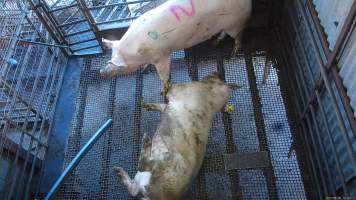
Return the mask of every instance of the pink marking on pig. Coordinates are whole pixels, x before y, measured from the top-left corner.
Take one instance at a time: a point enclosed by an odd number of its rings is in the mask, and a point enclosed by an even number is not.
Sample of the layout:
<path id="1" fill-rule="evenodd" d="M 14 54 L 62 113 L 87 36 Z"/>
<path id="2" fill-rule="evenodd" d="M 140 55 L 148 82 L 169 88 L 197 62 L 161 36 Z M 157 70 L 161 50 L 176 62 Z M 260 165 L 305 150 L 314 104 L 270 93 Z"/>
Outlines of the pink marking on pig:
<path id="1" fill-rule="evenodd" d="M 181 20 L 181 19 L 177 11 L 177 10 L 181 10 L 184 14 L 190 17 L 193 17 L 195 14 L 195 6 L 193 0 L 190 0 L 191 10 L 192 11 L 188 11 L 183 7 L 179 5 L 174 5 L 170 6 L 170 10 L 175 16 L 178 22 L 182 21 Z"/>

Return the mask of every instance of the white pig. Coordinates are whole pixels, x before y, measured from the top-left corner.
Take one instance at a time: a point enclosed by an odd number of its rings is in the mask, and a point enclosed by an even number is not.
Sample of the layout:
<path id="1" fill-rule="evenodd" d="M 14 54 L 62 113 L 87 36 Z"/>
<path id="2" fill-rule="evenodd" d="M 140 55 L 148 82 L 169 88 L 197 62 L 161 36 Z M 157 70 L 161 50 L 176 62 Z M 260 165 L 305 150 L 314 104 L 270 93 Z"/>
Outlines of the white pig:
<path id="1" fill-rule="evenodd" d="M 145 108 L 162 111 L 161 122 L 151 141 L 145 133 L 143 141 L 143 145 L 138 165 L 138 170 L 134 179 L 130 179 L 129 175 L 120 167 L 114 168 L 132 196 L 140 195 L 142 200 L 179 200 L 187 190 L 199 171 L 205 154 L 209 131 L 214 116 L 227 102 L 231 89 L 236 89 L 236 86 L 227 84 L 220 80 L 217 75 L 210 75 L 201 81 L 183 84 L 173 84 L 167 94 L 169 104 L 145 104 Z"/>
<path id="2" fill-rule="evenodd" d="M 126 74 L 134 72 L 143 65 L 151 64 L 155 65 L 161 80 L 164 82 L 163 95 L 167 92 L 169 85 L 168 81 L 170 72 L 170 55 L 173 51 L 185 49 L 207 40 L 220 32 L 219 41 L 227 34 L 235 39 L 235 52 L 240 46 L 241 33 L 249 18 L 252 7 L 252 0 L 169 0 L 156 8 L 147 12 L 135 20 L 121 39 L 114 41 L 103 39 L 103 44 L 112 50 L 112 58 L 105 67 L 100 70 L 101 75 L 106 76 L 113 76 L 117 74 Z"/>

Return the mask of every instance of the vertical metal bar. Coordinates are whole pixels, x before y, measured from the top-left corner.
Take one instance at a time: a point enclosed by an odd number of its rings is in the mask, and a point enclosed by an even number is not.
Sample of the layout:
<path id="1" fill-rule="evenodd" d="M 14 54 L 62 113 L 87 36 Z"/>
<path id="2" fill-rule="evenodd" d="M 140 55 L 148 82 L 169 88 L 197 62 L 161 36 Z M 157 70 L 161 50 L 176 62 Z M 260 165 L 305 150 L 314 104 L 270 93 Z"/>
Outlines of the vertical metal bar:
<path id="1" fill-rule="evenodd" d="M 313 75 L 312 68 L 311 70 L 311 65 L 310 61 L 307 56 L 306 49 L 304 48 L 303 47 L 302 41 L 299 34 L 296 34 L 297 41 L 299 45 L 299 46 L 302 51 L 303 60 L 307 63 L 307 69 L 310 80 L 312 80 L 312 83 L 315 84 L 315 79 Z M 296 23 L 289 23 L 293 25 L 294 30 L 298 30 L 295 24 Z M 288 15 L 289 20 L 292 21 L 293 21 L 293 17 L 292 19 L 291 15 Z M 290 29 L 287 28 L 289 33 L 290 35 Z"/>
<path id="2" fill-rule="evenodd" d="M 351 161 L 353 165 L 355 170 L 356 170 L 356 155 L 349 140 L 343 118 L 339 107 L 338 108 L 336 97 L 334 92 L 331 87 L 326 69 L 324 67 L 323 62 L 321 58 L 320 53 L 318 50 L 317 43 L 313 35 L 311 28 L 311 26 L 306 18 L 306 14 L 304 9 L 299 0 L 296 0 L 298 4 L 299 9 L 301 9 L 302 17 L 306 24 L 306 27 L 309 37 L 312 41 L 312 45 L 315 51 L 315 53 L 320 70 L 322 78 L 325 84 L 326 89 L 331 99 L 331 102 L 334 108 L 338 122 L 340 128 L 348 150 L 351 156 Z"/>
<path id="3" fill-rule="evenodd" d="M 327 136 L 330 141 L 332 151 L 335 156 L 336 163 L 337 169 L 338 170 L 340 175 L 343 175 L 343 188 L 345 188 L 347 192 L 348 189 L 346 185 L 346 180 L 343 173 L 341 166 L 342 166 L 338 158 L 337 153 L 336 147 L 332 136 L 331 133 L 331 131 L 328 125 L 329 124 L 326 117 L 326 113 L 324 109 L 320 95 L 318 91 L 316 91 L 316 94 L 317 100 L 321 113 L 322 120 L 326 129 Z"/>
<path id="4" fill-rule="evenodd" d="M 237 147 L 234 143 L 234 138 L 232 125 L 233 121 L 231 115 L 228 113 L 224 112 L 223 114 L 222 112 L 223 118 L 222 118 L 224 125 L 225 132 L 226 148 L 226 153 L 230 154 L 238 152 L 238 148 Z M 233 171 L 228 171 L 228 173 L 231 185 L 232 197 L 234 199 L 243 199 L 243 196 L 239 182 L 240 182 L 239 170 L 231 170 Z M 221 78 L 225 81 L 226 81 L 225 77 L 224 56 L 221 48 L 219 48 L 218 51 L 216 61 L 217 59 L 217 66 L 220 78 Z"/>
<path id="5" fill-rule="evenodd" d="M 310 199 L 314 199 L 316 195 L 313 184 L 309 181 L 310 177 L 311 170 L 310 165 L 307 164 L 307 157 L 303 155 L 307 155 L 306 148 L 303 148 L 301 145 L 305 143 L 303 140 L 301 132 L 299 129 L 295 120 L 295 118 L 301 116 L 302 111 L 298 103 L 294 102 L 294 99 L 298 101 L 297 92 L 300 91 L 299 85 L 297 81 L 293 82 L 293 78 L 291 74 L 287 68 L 288 65 L 292 65 L 291 67 L 293 71 L 295 70 L 296 66 L 295 62 L 290 62 L 287 55 L 285 51 L 282 50 L 278 53 L 281 54 L 284 61 L 284 67 L 280 67 L 287 75 L 286 79 L 290 79 L 285 82 L 289 82 L 292 87 L 292 97 L 289 97 L 288 100 L 293 106 L 289 106 L 289 110 L 293 113 L 291 113 L 292 121 L 293 119 L 291 128 L 293 129 L 294 135 L 293 133 L 294 141 L 296 146 L 300 146 L 300 148 L 296 148 L 296 151 L 303 150 L 296 153 L 299 153 L 297 157 L 299 161 L 303 175 L 302 177 L 304 182 L 304 185 L 307 190 L 307 194 Z M 279 44 L 287 43 L 283 39 L 282 34 L 277 31 L 277 36 Z M 298 90 L 294 87 L 296 86 L 292 83 L 296 83 Z M 296 80 L 296 74 L 294 71 L 294 76 Z M 279 49 L 283 49 L 282 46 L 279 46 Z M 305 173 L 304 170 L 308 170 Z M 309 194 L 308 191 L 312 191 Z M 290 87 L 285 87 L 288 89 Z M 299 143 L 299 139 L 300 141 L 302 143 Z M 289 47 L 284 47 L 287 48 Z"/>
<path id="6" fill-rule="evenodd" d="M 41 58 L 39 65 L 37 69 L 36 76 L 35 80 L 33 84 L 33 88 L 30 95 L 30 100 L 29 105 L 26 112 L 27 117 L 29 117 L 30 113 L 30 107 L 32 107 L 32 103 L 33 105 L 35 91 L 38 86 L 39 81 L 41 73 L 41 69 L 44 64 L 47 57 L 47 52 L 45 49 Z M 20 176 L 19 183 L 20 184 L 22 184 L 24 182 L 22 181 L 26 170 L 29 157 L 30 151 L 27 151 L 25 161 L 23 165 L 23 169 Z M 40 109 L 36 114 L 35 120 L 35 124 L 33 125 L 32 130 L 30 134 L 33 136 L 37 128 L 37 124 L 39 119 L 40 113 Z M 23 124 L 22 129 L 24 129 L 25 131 L 27 124 L 28 120 L 26 119 L 25 123 Z M 31 149 L 32 148 L 33 140 L 32 138 L 29 145 L 29 149 Z M 47 75 L 48 77 L 49 73 L 51 66 L 49 66 L 48 69 Z M 46 92 L 45 91 L 46 85 L 43 89 L 42 93 Z M 47 118 L 42 118 L 42 122 L 45 122 L 45 119 Z M 17 192 L 16 195 L 16 200 L 19 193 L 19 192 Z M 39 143 L 38 141 L 38 145 L 40 145 Z M 42 96 L 41 100 L 43 98 Z M 54 59 L 54 54 L 53 57 Z"/>
<path id="7" fill-rule="evenodd" d="M 111 162 L 112 144 L 112 140 L 113 128 L 111 127 L 108 131 L 107 135 L 105 137 L 106 144 L 102 149 L 102 164 L 101 162 L 102 167 L 102 171 L 100 175 L 100 190 L 99 195 L 100 193 L 100 199 L 104 200 L 108 198 L 108 194 L 109 176 L 111 168 L 110 167 Z M 109 104 L 108 115 L 109 118 L 113 118 L 113 114 L 115 105 L 116 83 L 117 78 L 113 78 L 110 83 L 109 95 L 108 104 Z"/>
<path id="8" fill-rule="evenodd" d="M 45 200 L 50 200 L 54 198 L 56 194 L 56 193 L 64 181 L 73 171 L 82 159 L 89 151 L 92 147 L 101 137 L 109 128 L 112 124 L 113 123 L 112 119 L 109 119 L 106 123 L 99 128 L 96 132 L 83 147 L 75 157 L 69 164 L 62 174 L 53 186 L 50 191 L 45 198 Z"/>
<path id="9" fill-rule="evenodd" d="M 327 155 L 325 151 L 326 148 L 323 142 L 321 137 L 321 133 L 318 122 L 317 122 L 314 108 L 311 104 L 310 107 L 312 108 L 310 108 L 314 125 L 316 129 L 317 142 L 318 140 L 319 142 L 319 147 L 322 151 L 322 158 L 324 161 L 324 165 L 326 166 L 327 174 L 329 180 L 332 184 L 331 183 L 332 189 L 331 187 L 332 195 L 336 197 L 336 187 L 334 183 L 334 179 L 331 175 L 331 174 L 328 162 L 326 155 Z M 337 158 L 338 157 L 336 153 L 335 145 L 333 141 L 330 141 L 331 143 L 332 154 L 335 160 L 336 166 L 336 168 L 341 180 L 343 189 L 345 195 L 349 195 L 350 194 L 348 189 L 346 186 L 346 180 L 344 175 L 341 169 L 339 161 Z M 329 131 L 327 125 L 326 127 L 327 131 Z M 320 104 L 317 105 L 321 106 Z"/>
<path id="10" fill-rule="evenodd" d="M 16 47 L 17 39 L 19 36 L 21 32 L 25 18 L 26 14 L 24 13 L 22 13 L 22 14 L 19 21 L 10 43 L 9 48 L 9 49 L 6 54 L 5 59 L 6 62 L 4 62 L 5 64 L 5 66 L 3 66 L 1 72 L 1 76 L 4 76 L 4 71 L 8 68 L 9 64 L 7 62 L 11 56 L 12 56 L 14 52 Z"/>
<path id="11" fill-rule="evenodd" d="M 290 62 L 288 63 L 293 63 L 294 67 L 291 69 L 294 71 L 294 75 L 299 92 L 299 96 L 301 97 L 302 102 L 302 106 L 306 106 L 308 104 L 305 102 L 304 95 L 302 94 L 306 94 L 305 91 L 305 89 L 307 89 L 305 85 L 305 80 L 299 77 L 303 75 L 302 74 L 300 69 L 300 65 L 299 61 L 296 56 L 295 49 L 294 49 L 292 44 L 289 43 L 291 42 L 287 42 L 291 40 L 289 33 L 289 32 L 282 36 L 281 34 L 281 39 L 285 45 L 286 44 L 290 46 L 288 47 L 290 48 L 286 47 L 287 51 L 291 57 L 293 57 L 294 62 Z M 304 87 L 300 86 L 300 84 L 303 84 Z M 305 88 L 304 89 L 304 90 L 301 89 Z M 288 60 L 290 60 L 289 58 Z M 300 117 L 299 115 L 298 117 Z"/>
<path id="12" fill-rule="evenodd" d="M 321 191 L 323 194 L 322 198 L 324 198 L 328 196 L 328 191 L 329 191 L 322 169 L 328 167 L 328 165 L 322 165 L 319 155 L 320 155 L 318 151 L 318 147 L 315 142 L 313 134 L 314 134 L 312 127 L 312 124 L 308 115 L 306 115 L 305 119 L 307 127 L 309 128 L 307 132 L 305 132 L 309 134 L 305 135 L 305 138 L 309 144 L 309 140 L 310 137 L 311 145 L 310 145 L 309 146 L 310 157 L 312 161 L 315 157 L 316 162 L 315 165 L 316 172 L 317 174 L 316 175 L 320 177 L 321 181 Z M 308 137 L 308 135 L 309 135 L 309 139 Z M 332 195 L 335 196 L 335 195 L 336 194 Z"/>
<path id="13" fill-rule="evenodd" d="M 43 92 L 41 97 L 42 101 L 45 94 L 46 85 L 48 84 L 50 74 L 49 76 L 49 74 L 54 64 L 54 60 L 55 56 L 53 55 L 51 59 L 50 64 L 48 68 L 47 75 L 45 82 L 45 87 L 43 87 Z M 19 171 L 16 171 L 15 176 L 14 174 L 13 179 L 9 193 L 9 199 L 12 199 L 12 196 L 15 190 L 15 188 L 18 176 Z M 15 158 L 14 162 L 14 166 L 16 166 L 17 162 L 18 162 L 19 150 L 22 146 L 23 141 L 24 137 L 24 133 L 21 134 L 21 139 L 17 149 Z M 34 124 L 33 129 L 31 135 L 35 132 L 37 124 L 39 120 L 39 112 L 37 112 L 35 122 L 35 126 Z M 28 149 L 26 156 L 26 162 L 28 159 L 29 153 L 30 153 Z M 44 123 L 46 119 L 42 119 L 42 123 Z M 26 122 L 23 124 L 27 126 L 27 123 Z M 25 164 L 26 167 L 27 163 L 27 161 Z M 23 68 L 25 68 L 24 65 Z M 23 77 L 21 76 L 20 76 L 21 78 Z M 32 144 L 32 139 L 31 142 Z"/>
<path id="14" fill-rule="evenodd" d="M 330 70 L 331 67 L 336 68 L 335 61 L 336 63 L 336 59 L 341 50 L 348 35 L 351 34 L 352 28 L 355 24 L 356 12 L 356 1 L 353 1 L 350 11 L 347 16 L 343 26 L 340 33 L 338 37 L 333 51 L 328 55 L 328 60 L 325 66 L 326 70 Z"/>
<path id="15" fill-rule="evenodd" d="M 99 36 L 99 30 L 96 24 L 95 20 L 91 14 L 91 13 L 86 4 L 84 0 L 76 0 L 79 7 L 82 11 L 89 24 L 89 25 L 92 30 L 94 34 L 97 39 L 98 42 L 101 47 L 102 49 L 103 47 L 103 45 L 101 40 Z"/>
<path id="16" fill-rule="evenodd" d="M 57 84 L 56 92 L 55 97 L 56 95 L 56 99 L 54 101 L 53 108 L 51 112 L 52 113 L 47 114 L 50 116 L 53 116 L 57 105 L 59 93 L 63 83 L 64 75 L 66 70 L 67 64 L 67 62 L 66 62 L 62 65 L 63 67 L 61 68 L 64 68 L 59 76 L 59 84 Z M 34 168 L 35 162 L 33 162 L 34 164 L 31 169 L 28 180 L 26 185 L 25 200 L 29 199 L 28 198 L 30 187 L 30 183 L 31 183 L 34 171 Z M 39 179 L 40 180 L 41 180 L 43 172 L 43 170 L 45 162 L 42 162 L 42 165 L 39 171 L 40 174 Z M 34 153 L 35 157 L 37 157 L 40 150 L 39 146 L 37 146 Z M 53 119 L 52 119 L 49 126 L 48 131 L 50 133 L 52 132 L 53 122 L 52 124 Z M 45 157 L 47 152 L 48 147 L 43 147 L 41 148 L 45 148 Z M 48 134 L 46 140 L 48 143 L 49 136 Z M 39 187 L 40 183 L 37 184 L 37 190 Z M 42 140 L 42 136 L 44 135 L 40 135 L 40 139 Z M 35 198 L 37 195 L 37 191 L 36 189 L 36 193 Z M 63 57 L 65 56 L 63 55 L 62 55 Z M 47 105 L 49 103 L 48 101 Z"/>
<path id="17" fill-rule="evenodd" d="M 305 150 L 307 153 L 307 157 L 309 161 L 309 166 L 311 174 L 312 172 L 312 176 L 314 180 L 315 181 L 313 181 L 317 189 L 317 193 L 319 198 L 317 199 L 323 199 L 323 195 L 321 193 L 322 190 L 320 185 L 319 182 L 317 175 L 316 177 L 317 171 L 315 167 L 314 162 L 312 158 L 313 158 L 311 154 L 310 147 L 306 137 L 307 134 L 305 126 L 303 121 L 300 125 L 302 132 L 301 137 L 306 148 Z"/>
<path id="18" fill-rule="evenodd" d="M 136 85 L 135 102 L 134 121 L 134 127 L 133 140 L 134 148 L 132 157 L 134 161 L 138 161 L 140 150 L 140 143 L 142 134 L 141 133 L 141 125 L 142 111 L 142 107 L 143 87 L 143 70 L 139 70 L 136 74 Z"/>
<path id="19" fill-rule="evenodd" d="M 249 51 L 245 53 L 245 59 L 250 90 L 252 98 L 253 108 L 255 118 L 255 122 L 260 151 L 264 151 L 268 152 L 269 158 L 271 159 L 270 151 L 268 145 L 268 141 L 266 135 L 264 120 L 263 116 L 261 100 L 260 99 L 258 89 L 256 82 L 256 78 L 252 59 L 251 50 L 250 48 Z M 263 170 L 264 175 L 266 179 L 269 196 L 270 199 L 278 199 L 278 193 L 276 185 L 276 180 L 272 164 L 271 166 Z"/>
<path id="20" fill-rule="evenodd" d="M 23 76 L 25 72 L 25 68 L 24 64 L 27 63 L 29 56 L 33 49 L 33 46 L 30 46 L 26 51 L 25 57 L 22 63 L 20 64 L 22 65 L 20 71 L 19 77 L 14 90 L 14 93 L 11 99 L 10 94 L 8 100 L 10 99 L 10 106 L 9 111 L 5 114 L 4 118 L 6 119 L 10 119 L 13 110 L 15 106 L 18 95 L 18 92 L 21 86 L 21 79 Z M 14 169 L 17 163 L 19 155 L 19 149 L 22 148 L 22 144 L 24 137 L 24 133 L 21 133 L 20 140 L 19 144 L 17 146 L 15 158 L 12 164 L 12 168 Z M 3 133 L 5 138 L 9 127 L 9 121 L 6 121 L 5 125 L 2 131 L 2 135 Z M 10 199 L 12 194 L 12 189 L 14 185 L 17 178 L 18 171 L 16 171 L 16 175 L 14 176 L 13 177 L 13 181 L 11 185 L 11 190 L 9 191 L 11 192 L 6 195 L 10 195 Z M 2 155 L 2 153 L 3 149 L 0 149 L 0 155 Z M 35 34 L 33 34 L 31 38 L 34 38 Z M 0 146 L 2 147 L 2 143 Z M 20 68 L 20 66 L 17 67 Z"/>
<path id="21" fill-rule="evenodd" d="M 313 5 L 313 4 L 312 0 L 306 0 L 307 5 L 309 9 L 308 9 L 310 13 L 317 32 L 323 48 L 324 49 L 324 53 L 326 53 L 328 58 L 330 52 L 329 45 L 327 41 L 327 39 L 319 20 L 318 15 Z"/>

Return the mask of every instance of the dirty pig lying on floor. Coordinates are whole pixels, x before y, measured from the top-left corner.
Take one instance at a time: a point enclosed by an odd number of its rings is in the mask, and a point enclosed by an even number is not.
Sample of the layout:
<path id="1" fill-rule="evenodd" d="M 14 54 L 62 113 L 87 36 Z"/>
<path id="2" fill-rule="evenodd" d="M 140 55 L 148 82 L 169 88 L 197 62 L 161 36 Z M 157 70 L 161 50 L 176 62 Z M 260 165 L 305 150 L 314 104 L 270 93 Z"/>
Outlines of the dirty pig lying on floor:
<path id="1" fill-rule="evenodd" d="M 138 165 L 138 171 L 132 180 L 120 166 L 114 168 L 131 195 L 135 196 L 139 195 L 143 200 L 178 200 L 187 190 L 200 169 L 205 154 L 209 131 L 214 115 L 227 103 L 231 90 L 237 88 L 234 84 L 226 84 L 215 74 L 206 77 L 201 81 L 183 84 L 175 84 L 170 87 L 167 96 L 169 104 L 159 104 L 149 103 L 144 105 L 145 108 L 151 110 L 157 110 L 161 112 L 161 124 L 151 140 L 147 134 L 144 134 L 143 143 Z"/>
<path id="2" fill-rule="evenodd" d="M 117 74 L 127 74 L 136 71 L 141 65 L 154 64 L 161 79 L 164 82 L 163 94 L 166 94 L 169 86 L 168 82 L 170 71 L 170 55 L 173 51 L 185 49 L 207 40 L 216 34 L 220 33 L 218 41 L 224 38 L 226 34 L 235 39 L 235 52 L 240 46 L 241 33 L 245 26 L 250 16 L 252 5 L 251 0 L 168 0 L 168 1 L 154 9 L 147 12 L 134 21 L 128 30 L 120 40 L 112 41 L 103 39 L 103 43 L 112 50 L 112 58 L 105 67 L 101 69 L 100 73 L 104 76 L 113 76 Z"/>

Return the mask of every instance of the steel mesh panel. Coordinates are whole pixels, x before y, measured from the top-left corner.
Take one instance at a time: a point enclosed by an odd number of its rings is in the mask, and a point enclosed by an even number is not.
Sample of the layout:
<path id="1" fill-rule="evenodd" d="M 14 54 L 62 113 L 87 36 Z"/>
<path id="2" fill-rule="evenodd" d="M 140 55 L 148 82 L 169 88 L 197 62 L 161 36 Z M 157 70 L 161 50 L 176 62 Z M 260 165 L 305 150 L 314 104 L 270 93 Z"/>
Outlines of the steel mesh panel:
<path id="1" fill-rule="evenodd" d="M 290 128 L 288 123 L 287 116 L 279 86 L 279 82 L 277 69 L 271 68 L 266 84 L 262 84 L 262 80 L 265 66 L 265 55 L 261 55 L 253 58 L 253 60 L 255 69 L 254 70 L 257 77 L 257 83 L 260 97 L 263 105 L 262 109 L 264 118 L 264 122 L 266 126 L 267 141 L 271 152 L 272 159 L 271 159 L 274 169 L 279 196 L 282 199 L 300 199 L 305 198 L 304 186 L 301 181 L 295 181 L 297 180 L 301 180 L 301 175 L 299 170 L 293 170 L 298 168 L 298 163 L 295 153 L 288 159 L 288 153 L 292 143 L 292 137 Z"/>
<path id="2" fill-rule="evenodd" d="M 259 52 L 247 57 L 243 54 L 230 58 L 230 53 L 225 48 L 206 53 L 193 50 L 172 53 L 171 76 L 172 83 L 181 83 L 199 79 L 213 72 L 224 70 L 226 82 L 236 83 L 242 87 L 233 92 L 228 102 L 236 107 L 231 114 L 218 113 L 214 118 L 209 137 L 205 159 L 202 170 L 183 199 L 232 199 L 241 196 L 245 199 L 306 199 L 302 179 L 295 154 L 288 158 L 288 152 L 292 141 L 291 134 L 281 93 L 276 69 L 272 69 L 266 84 L 262 84 L 262 79 L 265 62 L 265 52 Z M 98 74 L 98 70 L 107 63 L 109 56 L 86 59 L 84 70 L 81 75 L 80 92 L 77 101 L 77 110 L 67 148 L 66 161 L 66 166 L 81 147 L 107 118 L 111 117 L 115 120 L 112 128 L 98 142 L 83 160 L 61 189 L 58 199 L 132 199 L 112 169 L 115 165 L 123 167 L 129 174 L 132 179 L 137 171 L 138 156 L 141 146 L 141 140 L 144 133 L 152 137 L 160 121 L 160 113 L 143 109 L 141 104 L 145 103 L 163 102 L 160 92 L 162 84 L 156 71 L 152 66 L 131 75 L 121 75 L 112 79 L 101 78 Z M 236 152 L 243 153 L 259 152 L 265 148 L 270 154 L 272 166 L 265 169 L 258 169 L 226 171 L 224 165 L 223 154 Z M 257 98 L 262 105 L 259 111 L 254 107 Z M 249 57 L 252 61 L 253 68 L 249 68 Z M 258 111 L 262 118 L 255 118 Z"/>

